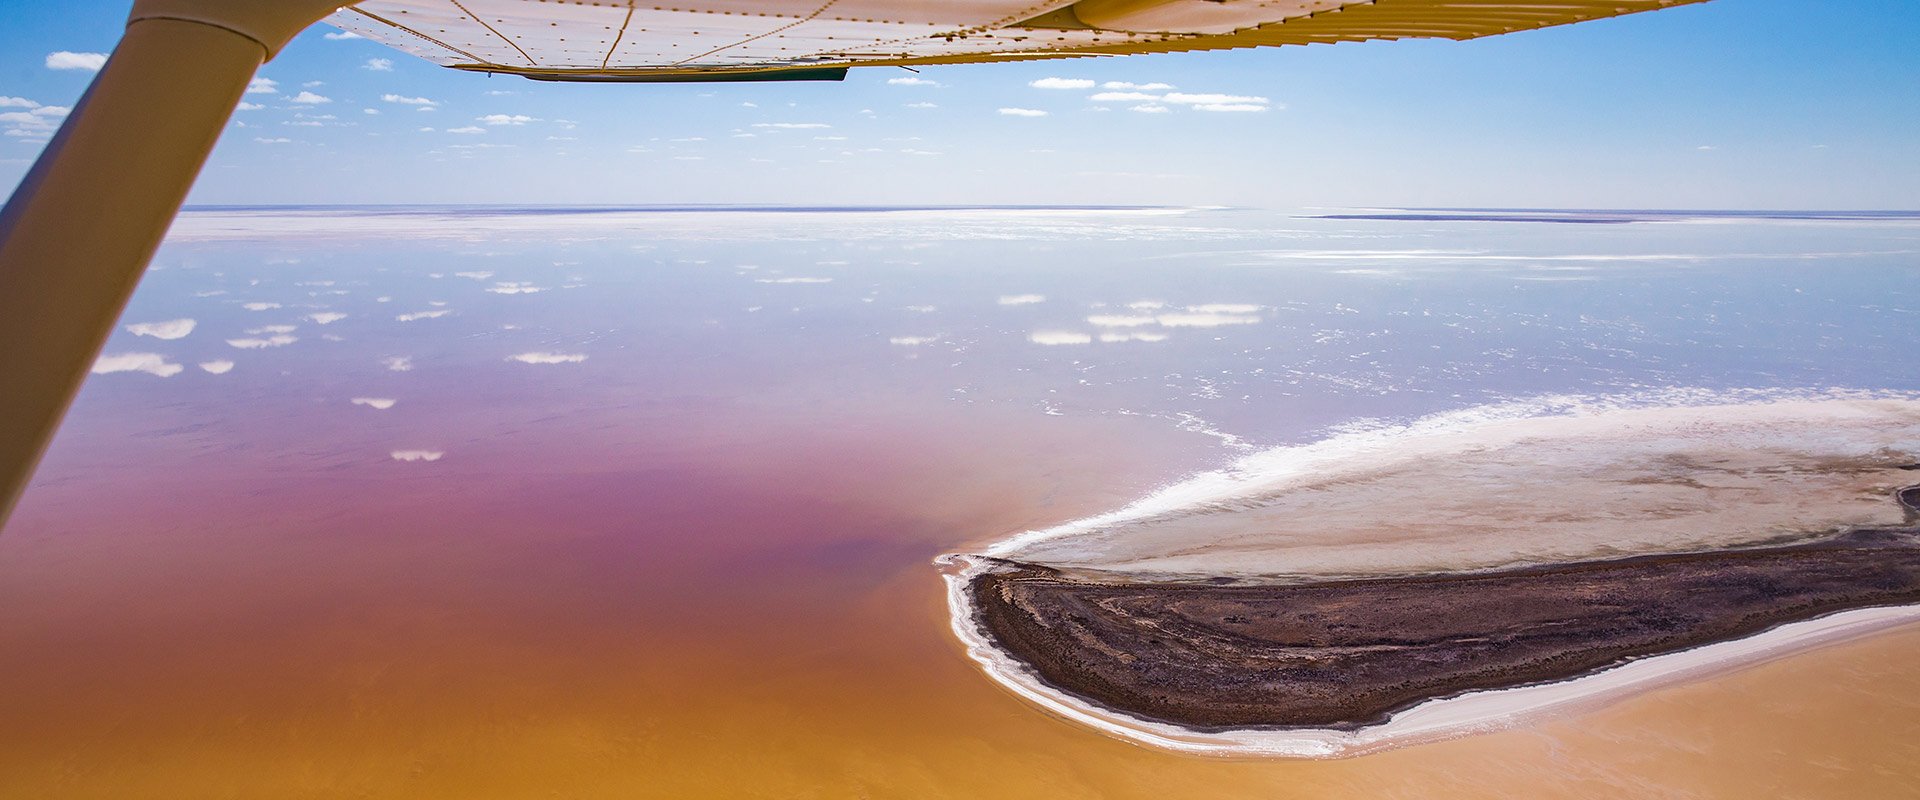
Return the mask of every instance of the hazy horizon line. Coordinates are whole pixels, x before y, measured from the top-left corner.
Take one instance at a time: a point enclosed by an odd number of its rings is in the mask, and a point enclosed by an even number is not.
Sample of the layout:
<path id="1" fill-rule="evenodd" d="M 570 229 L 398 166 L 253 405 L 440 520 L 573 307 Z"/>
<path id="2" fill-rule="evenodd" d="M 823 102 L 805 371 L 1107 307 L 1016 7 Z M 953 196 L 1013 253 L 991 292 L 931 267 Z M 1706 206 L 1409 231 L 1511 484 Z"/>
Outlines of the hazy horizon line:
<path id="1" fill-rule="evenodd" d="M 284 202 L 276 203 L 194 203 L 181 206 L 186 212 L 267 209 L 436 208 L 515 209 L 624 209 L 657 210 L 695 209 L 860 210 L 1026 209 L 1105 210 L 1164 209 L 1358 212 L 1373 211 L 1454 213 L 1671 214 L 1715 214 L 1738 215 L 1785 214 L 1827 214 L 1920 215 L 1920 208 L 1700 208 L 1644 207 L 1517 206 L 1409 206 L 1387 205 L 1296 206 L 1287 207 L 1207 204 L 1155 203 L 839 203 L 825 204 L 758 202 L 591 203 L 429 202 L 356 202 L 322 203 Z"/>

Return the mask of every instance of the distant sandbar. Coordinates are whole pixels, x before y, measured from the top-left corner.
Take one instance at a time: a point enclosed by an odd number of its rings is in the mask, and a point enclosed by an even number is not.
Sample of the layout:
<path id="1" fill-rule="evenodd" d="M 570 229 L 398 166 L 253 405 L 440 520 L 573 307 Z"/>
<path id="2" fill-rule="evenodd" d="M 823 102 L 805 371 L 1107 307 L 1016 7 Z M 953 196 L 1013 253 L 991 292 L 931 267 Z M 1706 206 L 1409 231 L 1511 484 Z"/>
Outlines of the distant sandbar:
<path id="1" fill-rule="evenodd" d="M 1486 730 L 1920 620 L 1920 488 L 1908 486 L 1920 465 L 1920 396 L 1828 391 L 1759 396 L 1683 393 L 1676 398 L 1544 398 L 1450 411 L 1401 423 L 1352 426 L 1319 441 L 1275 447 L 1165 486 L 1118 510 L 1004 537 L 975 554 L 944 557 L 953 632 L 992 680 L 1043 708 L 1111 735 L 1184 752 L 1233 756 L 1341 757 Z"/>
<path id="2" fill-rule="evenodd" d="M 1643 556 L 1476 573 L 1276 585 L 1109 582 L 1003 560 L 976 572 L 967 589 L 978 623 L 1002 652 L 1025 664 L 1048 686 L 1130 715 L 1200 731 L 1253 728 L 1356 729 L 1385 722 L 1394 713 L 1443 696 L 1564 680 L 1638 659 L 1746 637 L 1772 628 L 1852 609 L 1920 603 L 1920 528 L 1873 528 L 1785 546 Z"/>

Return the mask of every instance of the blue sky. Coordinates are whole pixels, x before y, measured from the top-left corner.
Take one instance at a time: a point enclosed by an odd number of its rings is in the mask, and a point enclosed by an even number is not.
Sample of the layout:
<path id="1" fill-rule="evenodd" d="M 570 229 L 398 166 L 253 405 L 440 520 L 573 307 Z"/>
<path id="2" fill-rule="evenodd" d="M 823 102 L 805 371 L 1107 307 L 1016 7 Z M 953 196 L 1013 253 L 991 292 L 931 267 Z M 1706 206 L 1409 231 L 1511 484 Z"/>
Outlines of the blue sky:
<path id="1" fill-rule="evenodd" d="M 260 72 L 276 91 L 254 94 L 222 139 L 190 203 L 1107 203 L 1301 206 L 1451 206 L 1920 209 L 1920 5 L 1910 0 L 1715 0 L 1699 5 L 1469 42 L 1415 41 L 1000 65 L 855 70 L 844 83 L 712 85 L 563 85 L 445 70 L 366 40 L 330 38 L 324 25 L 307 32 Z M 0 186 L 18 183 L 62 108 L 78 98 L 92 74 L 81 59 L 51 53 L 108 53 L 121 30 L 127 2 L 0 2 Z M 1178 94 L 1229 94 L 1239 101 L 1208 104 L 1094 100 L 1105 82 L 1170 84 Z"/>

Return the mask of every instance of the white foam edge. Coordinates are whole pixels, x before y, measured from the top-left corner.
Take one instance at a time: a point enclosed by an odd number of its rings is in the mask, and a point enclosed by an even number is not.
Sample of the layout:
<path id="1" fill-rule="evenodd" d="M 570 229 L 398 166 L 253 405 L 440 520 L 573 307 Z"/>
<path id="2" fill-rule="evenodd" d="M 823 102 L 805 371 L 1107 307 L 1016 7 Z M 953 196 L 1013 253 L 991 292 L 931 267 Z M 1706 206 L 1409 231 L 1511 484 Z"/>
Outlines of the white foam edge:
<path id="1" fill-rule="evenodd" d="M 1276 492 L 1291 482 L 1318 475 L 1344 464 L 1390 452 L 1395 460 L 1407 459 L 1409 450 L 1433 445 L 1448 446 L 1457 436 L 1473 433 L 1491 436 L 1546 419 L 1589 420 L 1610 412 L 1694 413 L 1711 408 L 1729 416 L 1746 411 L 1782 410 L 1796 404 L 1835 401 L 1917 401 L 1920 392 L 1839 389 L 1694 389 L 1680 388 L 1609 396 L 1564 394 L 1512 399 L 1436 413 L 1405 421 L 1363 420 L 1326 430 L 1327 436 L 1316 441 L 1268 448 L 1241 457 L 1225 468 L 1199 472 L 1160 487 L 1118 509 L 1040 529 L 1023 531 L 990 543 L 981 551 L 985 555 L 1019 560 L 1024 549 L 1040 543 L 1233 499 L 1251 489 Z"/>
<path id="2" fill-rule="evenodd" d="M 966 589 L 971 580 L 991 567 L 987 562 L 963 555 L 948 555 L 936 560 L 946 584 L 951 628 L 970 656 L 997 684 L 1045 710 L 1124 741 L 1185 754 L 1233 758 L 1279 757 L 1309 759 L 1338 759 L 1515 727 L 1554 714 L 1594 708 L 1651 690 L 1920 622 L 1920 605 L 1870 607 L 1843 611 L 1774 627 L 1750 636 L 1642 658 L 1561 681 L 1471 692 L 1427 701 L 1394 713 L 1383 723 L 1350 730 L 1300 728 L 1199 731 L 1110 709 L 1047 686 L 1031 668 L 994 647 L 979 623 Z"/>

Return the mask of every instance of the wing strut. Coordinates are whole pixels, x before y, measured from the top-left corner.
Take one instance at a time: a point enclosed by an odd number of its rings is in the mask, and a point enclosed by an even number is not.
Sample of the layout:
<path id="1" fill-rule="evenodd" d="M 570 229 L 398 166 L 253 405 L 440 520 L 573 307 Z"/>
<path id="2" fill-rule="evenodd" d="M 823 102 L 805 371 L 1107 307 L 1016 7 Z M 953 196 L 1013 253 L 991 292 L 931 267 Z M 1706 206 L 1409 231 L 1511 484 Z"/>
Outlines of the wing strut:
<path id="1" fill-rule="evenodd" d="M 299 31 L 337 9 L 340 0 L 136 0 L 125 34 L 105 66 L 0 213 L 0 514 L 4 523 L 256 69 Z"/>

